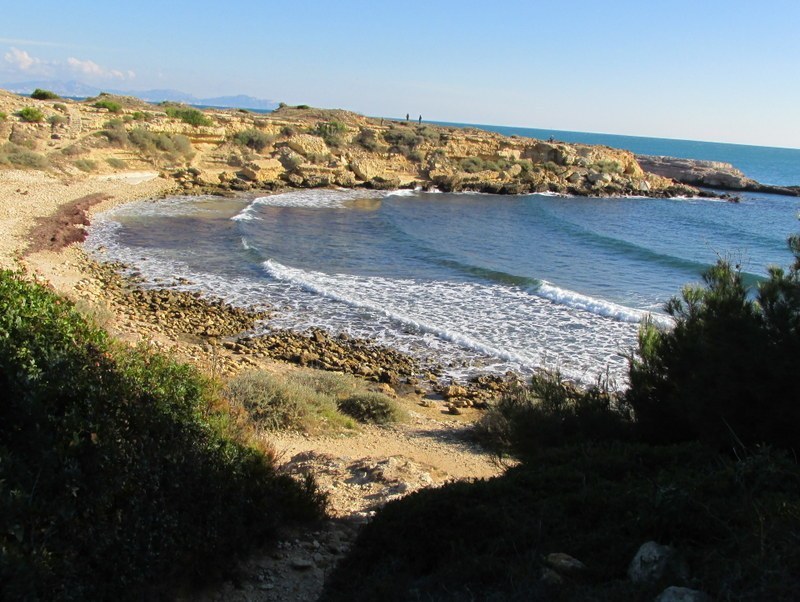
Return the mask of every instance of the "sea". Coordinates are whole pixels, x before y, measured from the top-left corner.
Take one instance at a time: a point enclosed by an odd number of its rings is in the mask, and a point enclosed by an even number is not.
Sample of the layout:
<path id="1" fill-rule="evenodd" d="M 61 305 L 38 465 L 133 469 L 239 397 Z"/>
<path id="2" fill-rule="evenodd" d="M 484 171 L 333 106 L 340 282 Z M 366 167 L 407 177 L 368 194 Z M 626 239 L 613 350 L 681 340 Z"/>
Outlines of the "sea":
<path id="1" fill-rule="evenodd" d="M 280 329 L 303 331 L 316 327 L 367 339 L 414 354 L 425 365 L 442 367 L 444 379 L 464 379 L 487 373 L 529 373 L 538 369 L 556 370 L 575 381 L 588 384 L 601 379 L 620 389 L 626 386 L 628 359 L 635 350 L 638 330 L 645 319 L 667 329 L 672 323 L 663 305 L 688 285 L 701 285 L 703 273 L 720 258 L 740 266 L 748 285 L 755 287 L 766 277 L 768 266 L 791 263 L 786 237 L 799 231 L 800 198 L 743 192 L 739 204 L 704 198 L 589 198 L 539 194 L 512 196 L 427 192 L 312 189 L 268 195 L 178 197 L 125 204 L 95 218 L 85 245 L 99 260 L 123 262 L 150 287 L 169 286 L 223 298 L 235 305 L 271 309 L 271 315 L 254 334 Z M 607 145 L 637 153 L 725 161 L 765 184 L 800 185 L 800 150 L 549 130 L 469 125 L 510 135 Z"/>

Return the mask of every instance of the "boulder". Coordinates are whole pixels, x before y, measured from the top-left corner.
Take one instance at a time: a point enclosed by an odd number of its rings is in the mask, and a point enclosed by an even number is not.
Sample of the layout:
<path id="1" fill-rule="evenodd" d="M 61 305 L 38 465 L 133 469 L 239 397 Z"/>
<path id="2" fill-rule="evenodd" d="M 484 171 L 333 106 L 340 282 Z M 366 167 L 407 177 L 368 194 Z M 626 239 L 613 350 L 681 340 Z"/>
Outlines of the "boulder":
<path id="1" fill-rule="evenodd" d="M 665 579 L 682 583 L 687 583 L 689 576 L 688 566 L 680 557 L 675 549 L 669 546 L 661 545 L 651 540 L 640 547 L 630 564 L 627 572 L 629 579 L 635 583 L 656 583 Z"/>
<path id="2" fill-rule="evenodd" d="M 565 553 L 549 553 L 544 559 L 545 563 L 554 570 L 563 575 L 574 575 L 579 574 L 585 571 L 587 567 L 579 560 Z"/>
<path id="3" fill-rule="evenodd" d="M 655 602 L 711 602 L 711 597 L 700 591 L 678 586 L 672 586 L 665 589 L 655 600 Z"/>
<path id="4" fill-rule="evenodd" d="M 326 144 L 322 138 L 306 134 L 299 134 L 292 137 L 287 141 L 287 145 L 295 152 L 306 157 L 314 155 L 324 155 L 330 152 Z"/>

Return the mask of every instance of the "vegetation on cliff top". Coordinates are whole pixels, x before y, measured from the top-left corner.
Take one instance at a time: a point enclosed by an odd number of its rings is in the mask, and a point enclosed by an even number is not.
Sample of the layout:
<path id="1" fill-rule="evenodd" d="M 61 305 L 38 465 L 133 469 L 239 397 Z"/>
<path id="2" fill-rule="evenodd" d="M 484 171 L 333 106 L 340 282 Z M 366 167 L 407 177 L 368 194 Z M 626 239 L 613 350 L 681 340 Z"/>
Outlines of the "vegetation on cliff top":
<path id="1" fill-rule="evenodd" d="M 313 519 L 322 513 L 322 501 L 310 482 L 303 487 L 287 477 L 277 475 L 269 451 L 251 447 L 234 414 L 226 409 L 213 384 L 190 367 L 143 349 L 122 348 L 111 343 L 104 333 L 86 322 L 67 301 L 11 272 L 0 272 L 0 385 L 5 395 L 0 411 L 0 586 L 3 598 L 23 600 L 154 599 L 185 583 L 198 583 L 228 568 L 235 559 L 268 538 L 277 526 L 293 519 Z"/>

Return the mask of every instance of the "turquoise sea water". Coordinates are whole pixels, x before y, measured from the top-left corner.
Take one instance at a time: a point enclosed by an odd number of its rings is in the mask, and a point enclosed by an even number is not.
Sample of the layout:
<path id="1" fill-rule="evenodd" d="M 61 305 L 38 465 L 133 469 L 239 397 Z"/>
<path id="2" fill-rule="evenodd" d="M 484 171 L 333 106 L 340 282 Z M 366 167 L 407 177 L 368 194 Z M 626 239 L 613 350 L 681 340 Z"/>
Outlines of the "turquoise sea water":
<path id="1" fill-rule="evenodd" d="M 697 199 L 601 199 L 538 195 L 512 196 L 399 192 L 304 190 L 266 197 L 168 199 L 123 206 L 101 217 L 92 228 L 87 245 L 104 258 L 118 260 L 135 267 L 152 282 L 169 282 L 180 276 L 192 281 L 186 288 L 210 292 L 242 305 L 269 305 L 277 310 L 264 329 L 323 327 L 373 339 L 446 364 L 451 375 L 463 376 L 482 371 L 528 370 L 542 365 L 588 382 L 606 369 L 620 384 L 625 380 L 625 355 L 634 345 L 638 324 L 647 314 L 668 328 L 661 307 L 684 283 L 699 282 L 701 273 L 720 256 L 740 264 L 751 284 L 764 277 L 768 263 L 786 265 L 791 258 L 784 239 L 798 228 L 799 198 L 746 194 L 739 204 Z M 799 183 L 788 167 L 775 183 Z M 660 154 L 662 141 L 655 141 L 647 154 Z"/>

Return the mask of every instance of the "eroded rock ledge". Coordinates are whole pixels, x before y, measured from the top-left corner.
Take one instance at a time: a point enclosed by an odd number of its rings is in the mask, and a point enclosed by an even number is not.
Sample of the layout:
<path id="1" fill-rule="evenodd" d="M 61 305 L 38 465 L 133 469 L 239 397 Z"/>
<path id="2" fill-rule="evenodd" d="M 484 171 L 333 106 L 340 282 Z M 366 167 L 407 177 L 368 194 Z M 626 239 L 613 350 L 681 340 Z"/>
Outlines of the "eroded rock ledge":
<path id="1" fill-rule="evenodd" d="M 723 190 L 759 192 L 792 196 L 800 196 L 800 186 L 775 186 L 761 183 L 748 177 L 742 172 L 729 163 L 662 156 L 636 155 L 636 159 L 643 170 L 688 185 L 706 187 Z"/>

